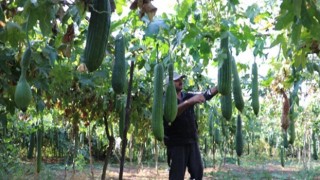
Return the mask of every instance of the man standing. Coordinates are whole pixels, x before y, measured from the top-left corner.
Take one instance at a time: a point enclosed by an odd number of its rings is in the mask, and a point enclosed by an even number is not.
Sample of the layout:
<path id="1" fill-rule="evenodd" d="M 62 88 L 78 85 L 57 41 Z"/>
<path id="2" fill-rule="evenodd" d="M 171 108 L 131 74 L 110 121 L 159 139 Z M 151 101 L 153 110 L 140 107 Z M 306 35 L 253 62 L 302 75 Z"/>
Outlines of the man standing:
<path id="1" fill-rule="evenodd" d="M 184 178 L 186 167 L 188 167 L 188 171 L 192 179 L 200 180 L 203 176 L 203 168 L 198 142 L 198 134 L 196 118 L 194 110 L 194 105 L 209 100 L 218 93 L 217 86 L 209 89 L 203 93 L 191 93 L 182 91 L 183 87 L 183 78 L 187 76 L 183 75 L 180 75 L 174 71 L 173 78 L 177 94 L 178 111 L 176 119 L 169 125 L 168 121 L 164 120 L 164 142 L 167 147 L 168 164 L 170 168 L 169 175 L 169 180 L 183 180 Z"/>

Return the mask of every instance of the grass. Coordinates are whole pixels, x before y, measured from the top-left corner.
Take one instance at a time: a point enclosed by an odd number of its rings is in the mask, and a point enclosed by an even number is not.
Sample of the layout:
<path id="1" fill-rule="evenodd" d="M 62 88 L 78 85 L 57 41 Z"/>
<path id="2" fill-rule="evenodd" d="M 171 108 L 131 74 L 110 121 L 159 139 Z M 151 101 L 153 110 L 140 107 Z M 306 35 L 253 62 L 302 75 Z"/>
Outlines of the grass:
<path id="1" fill-rule="evenodd" d="M 212 168 L 213 162 L 209 157 L 205 157 L 207 166 L 205 169 L 204 179 L 246 179 L 277 179 L 281 180 L 292 179 L 320 179 L 320 162 L 311 160 L 307 165 L 300 162 L 296 159 L 287 159 L 285 167 L 281 166 L 278 158 L 266 156 L 257 156 L 251 155 L 241 157 L 241 166 L 236 165 L 237 159 L 232 157 L 227 157 L 223 162 L 221 158 L 217 158 L 216 168 Z M 10 168 L 13 173 L 0 177 L 0 179 L 44 179 L 48 180 L 61 179 L 90 179 L 90 167 L 88 163 L 79 169 L 78 167 L 74 173 L 71 166 L 67 166 L 63 163 L 43 163 L 42 171 L 39 174 L 35 173 L 35 167 L 34 162 L 21 162 L 17 165 Z M 128 162 L 125 165 L 125 174 L 124 179 L 168 179 L 167 163 L 163 162 L 158 165 L 159 169 L 159 173 L 158 175 L 155 169 L 154 162 L 144 163 L 142 169 L 138 169 L 138 165 L 134 163 L 132 164 Z M 118 179 L 119 164 L 111 164 L 108 168 L 109 179 Z M 103 162 L 94 162 L 94 179 L 100 179 L 101 177 Z M 189 175 L 186 170 L 186 179 Z"/>
<path id="2" fill-rule="evenodd" d="M 241 158 L 241 166 L 236 165 L 235 162 L 236 158 L 233 159 L 229 157 L 225 164 L 223 164 L 214 171 L 209 172 L 204 175 L 207 177 L 211 177 L 211 179 L 282 179 L 298 179 L 296 180 L 305 179 L 320 179 L 320 163 L 316 161 L 312 161 L 308 164 L 309 168 L 306 168 L 302 163 L 295 159 L 287 159 L 284 167 L 282 167 L 278 159 L 272 157 L 262 156 L 257 157 L 253 156 L 245 156 Z M 221 163 L 221 158 L 217 160 Z"/>

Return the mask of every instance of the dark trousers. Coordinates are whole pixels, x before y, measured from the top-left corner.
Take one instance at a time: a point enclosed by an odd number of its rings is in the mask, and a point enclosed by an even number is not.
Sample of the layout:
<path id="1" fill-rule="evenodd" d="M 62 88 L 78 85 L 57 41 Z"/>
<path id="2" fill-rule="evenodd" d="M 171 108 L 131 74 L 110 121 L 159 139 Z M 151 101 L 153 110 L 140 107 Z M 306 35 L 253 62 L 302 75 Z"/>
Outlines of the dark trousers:
<path id="1" fill-rule="evenodd" d="M 190 174 L 190 179 L 201 180 L 203 176 L 203 166 L 202 162 L 199 148 L 198 143 L 194 143 L 190 144 L 175 146 L 167 146 L 168 164 L 170 168 L 169 175 L 169 179 L 172 180 L 183 180 L 184 178 L 186 167 L 188 167 L 188 171 Z"/>

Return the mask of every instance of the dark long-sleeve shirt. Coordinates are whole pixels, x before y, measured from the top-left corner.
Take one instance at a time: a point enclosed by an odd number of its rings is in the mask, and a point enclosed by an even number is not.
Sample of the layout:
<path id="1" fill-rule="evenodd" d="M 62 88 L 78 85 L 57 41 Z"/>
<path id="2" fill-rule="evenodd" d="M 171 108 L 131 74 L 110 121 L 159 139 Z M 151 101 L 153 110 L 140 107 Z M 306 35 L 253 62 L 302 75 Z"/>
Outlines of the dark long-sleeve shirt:
<path id="1" fill-rule="evenodd" d="M 164 141 L 165 145 L 169 146 L 178 145 L 182 145 L 196 142 L 198 139 L 198 126 L 194 110 L 194 104 L 186 109 L 169 125 L 168 120 L 167 122 L 164 118 Z M 199 93 L 187 92 L 188 93 L 182 92 L 181 96 L 182 96 L 181 100 L 177 99 L 177 103 L 179 104 L 189 99 Z M 206 92 L 202 93 L 204 96 L 206 100 L 210 100 L 214 95 L 211 94 L 209 89 Z"/>

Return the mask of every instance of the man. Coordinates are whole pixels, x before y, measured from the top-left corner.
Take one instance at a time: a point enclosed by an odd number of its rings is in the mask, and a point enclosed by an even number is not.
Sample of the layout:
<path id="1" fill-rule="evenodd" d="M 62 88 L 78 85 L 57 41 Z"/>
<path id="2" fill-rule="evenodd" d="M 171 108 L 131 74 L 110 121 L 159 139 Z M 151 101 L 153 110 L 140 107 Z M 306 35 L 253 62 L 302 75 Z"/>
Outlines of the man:
<path id="1" fill-rule="evenodd" d="M 182 92 L 183 86 L 183 78 L 187 76 L 183 75 L 180 75 L 174 71 L 173 78 L 176 89 L 177 95 L 178 111 L 176 119 L 169 126 L 168 122 L 164 119 L 164 142 L 167 147 L 168 164 L 170 168 L 169 175 L 169 180 L 183 180 L 184 178 L 186 167 L 188 167 L 188 171 L 192 179 L 200 180 L 203 176 L 203 168 L 198 142 L 198 135 L 196 117 L 195 119 L 194 105 L 205 102 L 207 100 L 209 100 L 218 93 L 217 87 L 214 87 L 208 90 L 203 93 L 192 93 Z"/>

